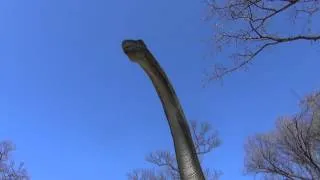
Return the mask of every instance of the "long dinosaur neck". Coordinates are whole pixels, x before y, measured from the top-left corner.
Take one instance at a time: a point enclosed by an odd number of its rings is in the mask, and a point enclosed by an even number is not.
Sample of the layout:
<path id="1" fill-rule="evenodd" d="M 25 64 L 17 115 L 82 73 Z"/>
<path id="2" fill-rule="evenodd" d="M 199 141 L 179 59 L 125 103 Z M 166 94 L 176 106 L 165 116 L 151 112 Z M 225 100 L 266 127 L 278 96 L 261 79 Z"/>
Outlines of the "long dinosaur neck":
<path id="1" fill-rule="evenodd" d="M 160 99 L 169 124 L 174 143 L 175 150 L 177 162 L 180 173 L 181 179 L 186 180 L 204 180 L 204 176 L 196 152 L 192 139 L 189 127 L 186 120 L 185 116 L 175 92 L 170 82 L 165 73 L 151 53 L 147 49 L 145 53 L 144 59 L 138 62 L 147 74 L 151 80 L 157 92 Z"/>

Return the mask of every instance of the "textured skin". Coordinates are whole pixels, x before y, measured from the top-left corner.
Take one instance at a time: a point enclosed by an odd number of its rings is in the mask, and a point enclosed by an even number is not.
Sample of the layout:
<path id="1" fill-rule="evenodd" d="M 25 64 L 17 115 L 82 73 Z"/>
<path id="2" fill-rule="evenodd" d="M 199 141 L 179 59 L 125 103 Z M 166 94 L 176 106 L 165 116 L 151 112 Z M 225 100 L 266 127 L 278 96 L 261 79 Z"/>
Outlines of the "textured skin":
<path id="1" fill-rule="evenodd" d="M 174 144 L 177 162 L 180 174 L 182 180 L 203 180 L 205 179 L 199 162 L 192 139 L 189 127 L 186 120 L 185 116 L 175 92 L 170 82 L 165 73 L 160 66 L 154 57 L 150 52 L 145 44 L 142 40 L 126 40 L 122 42 L 122 46 L 124 53 L 128 56 L 130 60 L 139 64 L 147 74 L 151 80 L 157 92 L 160 99 L 169 124 Z"/>

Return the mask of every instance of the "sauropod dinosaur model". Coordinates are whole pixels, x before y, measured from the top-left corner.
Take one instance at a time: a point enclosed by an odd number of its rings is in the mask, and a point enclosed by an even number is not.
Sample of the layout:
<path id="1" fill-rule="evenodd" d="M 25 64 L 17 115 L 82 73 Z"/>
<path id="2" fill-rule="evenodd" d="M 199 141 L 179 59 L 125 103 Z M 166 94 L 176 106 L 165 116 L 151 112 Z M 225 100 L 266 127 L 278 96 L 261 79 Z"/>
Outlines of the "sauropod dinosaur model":
<path id="1" fill-rule="evenodd" d="M 181 106 L 177 97 L 174 89 L 165 73 L 158 63 L 154 56 L 150 52 L 145 44 L 142 40 L 124 40 L 122 43 L 122 47 L 124 52 L 129 58 L 132 61 L 138 63 L 150 78 L 155 88 L 160 99 L 166 116 L 170 127 L 171 134 L 173 139 L 176 157 L 181 179 L 184 180 L 205 180 L 204 175 L 198 158 L 196 152 L 195 147 L 193 143 L 190 130 L 188 124 Z"/>

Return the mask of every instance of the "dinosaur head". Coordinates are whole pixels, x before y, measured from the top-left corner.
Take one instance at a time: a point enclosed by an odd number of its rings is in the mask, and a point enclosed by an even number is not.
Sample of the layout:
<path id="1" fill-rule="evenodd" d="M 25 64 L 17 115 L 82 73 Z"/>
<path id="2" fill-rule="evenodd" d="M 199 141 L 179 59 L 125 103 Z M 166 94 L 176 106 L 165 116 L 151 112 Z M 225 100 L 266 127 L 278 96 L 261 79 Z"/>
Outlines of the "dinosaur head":
<path id="1" fill-rule="evenodd" d="M 122 43 L 122 47 L 124 52 L 129 58 L 131 60 L 134 62 L 136 62 L 140 60 L 143 60 L 145 56 L 146 51 L 147 53 L 147 48 L 145 44 L 142 40 L 124 40 Z"/>

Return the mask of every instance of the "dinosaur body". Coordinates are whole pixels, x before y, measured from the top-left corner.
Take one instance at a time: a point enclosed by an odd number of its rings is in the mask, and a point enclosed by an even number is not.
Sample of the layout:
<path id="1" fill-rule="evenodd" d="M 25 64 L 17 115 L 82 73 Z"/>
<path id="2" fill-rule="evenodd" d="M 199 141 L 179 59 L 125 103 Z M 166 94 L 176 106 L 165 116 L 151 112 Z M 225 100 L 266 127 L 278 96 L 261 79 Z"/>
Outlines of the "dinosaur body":
<path id="1" fill-rule="evenodd" d="M 142 40 L 126 40 L 122 42 L 122 47 L 125 53 L 129 58 L 131 60 L 139 64 L 147 74 L 151 80 L 155 88 L 160 99 L 166 116 L 170 127 L 171 134 L 173 139 L 176 157 L 179 170 L 180 174 L 182 180 L 205 180 L 196 151 L 192 139 L 190 130 L 183 111 L 180 104 L 173 87 L 170 82 L 165 73 L 149 50 L 145 44 Z"/>

